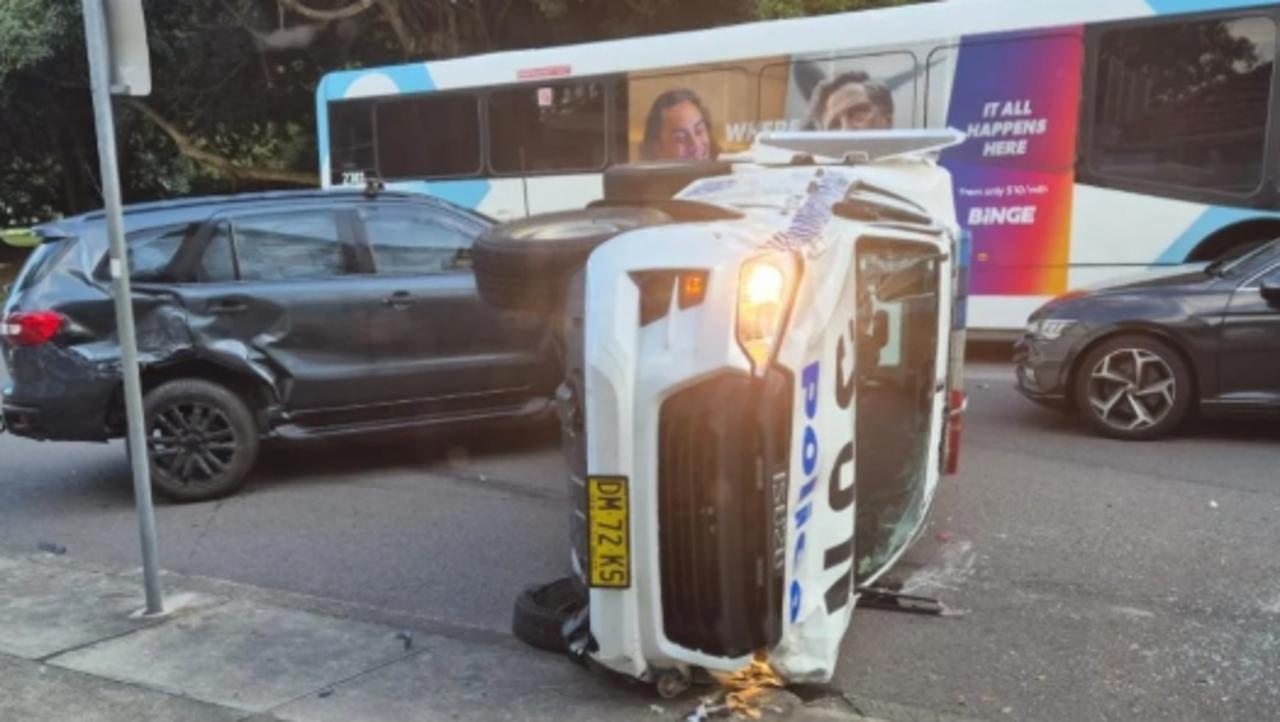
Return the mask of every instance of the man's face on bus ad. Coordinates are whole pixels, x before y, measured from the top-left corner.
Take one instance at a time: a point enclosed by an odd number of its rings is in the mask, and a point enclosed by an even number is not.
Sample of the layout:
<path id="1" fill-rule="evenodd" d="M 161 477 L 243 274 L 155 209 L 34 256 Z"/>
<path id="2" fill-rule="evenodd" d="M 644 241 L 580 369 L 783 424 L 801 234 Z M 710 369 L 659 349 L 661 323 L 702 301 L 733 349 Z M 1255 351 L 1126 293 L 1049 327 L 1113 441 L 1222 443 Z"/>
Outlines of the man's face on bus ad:
<path id="1" fill-rule="evenodd" d="M 848 82 L 835 89 L 827 98 L 820 120 L 823 130 L 860 130 L 889 129 L 892 125 L 892 119 L 881 106 L 874 102 L 872 97 L 865 85 L 858 82 Z"/>
<path id="2" fill-rule="evenodd" d="M 711 137 L 707 122 L 698 106 L 690 101 L 683 101 L 664 110 L 660 138 L 659 154 L 661 158 L 670 159 L 695 160 L 709 159 L 711 155 Z"/>

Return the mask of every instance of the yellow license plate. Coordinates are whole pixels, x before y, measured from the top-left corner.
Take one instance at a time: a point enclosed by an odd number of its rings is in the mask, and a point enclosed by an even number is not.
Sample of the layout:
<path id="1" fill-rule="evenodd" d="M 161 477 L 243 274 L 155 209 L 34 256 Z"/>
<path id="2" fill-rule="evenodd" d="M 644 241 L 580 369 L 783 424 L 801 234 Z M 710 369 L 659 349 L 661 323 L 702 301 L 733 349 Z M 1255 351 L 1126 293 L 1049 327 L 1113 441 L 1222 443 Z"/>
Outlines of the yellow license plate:
<path id="1" fill-rule="evenodd" d="M 628 480 L 624 477 L 600 477 L 588 477 L 587 483 L 588 505 L 588 529 L 589 583 L 591 587 L 619 589 L 630 587 L 629 528 L 629 495 Z"/>

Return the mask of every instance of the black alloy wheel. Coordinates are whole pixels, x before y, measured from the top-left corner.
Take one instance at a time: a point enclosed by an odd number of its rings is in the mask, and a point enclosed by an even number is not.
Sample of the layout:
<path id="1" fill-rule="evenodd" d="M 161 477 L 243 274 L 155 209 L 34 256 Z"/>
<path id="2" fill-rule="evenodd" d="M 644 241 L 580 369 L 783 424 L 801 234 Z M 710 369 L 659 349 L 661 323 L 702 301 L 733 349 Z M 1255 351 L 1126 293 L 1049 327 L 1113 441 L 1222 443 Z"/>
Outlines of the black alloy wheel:
<path id="1" fill-rule="evenodd" d="M 256 458 L 258 447 L 258 435 L 249 408 L 235 393 L 220 385 L 197 379 L 182 379 L 163 384 L 147 394 L 145 401 L 147 424 L 147 442 L 153 485 L 161 493 L 177 501 L 198 501 L 221 497 L 233 493 L 243 484 Z"/>

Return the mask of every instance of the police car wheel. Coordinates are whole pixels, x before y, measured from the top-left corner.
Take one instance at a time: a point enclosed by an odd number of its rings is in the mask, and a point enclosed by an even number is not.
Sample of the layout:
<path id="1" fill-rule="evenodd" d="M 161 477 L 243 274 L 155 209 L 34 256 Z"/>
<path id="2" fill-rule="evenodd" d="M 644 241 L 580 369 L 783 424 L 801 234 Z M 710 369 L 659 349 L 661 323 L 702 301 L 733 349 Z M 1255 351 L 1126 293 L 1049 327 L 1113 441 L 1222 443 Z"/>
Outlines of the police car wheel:
<path id="1" fill-rule="evenodd" d="M 566 622 L 576 612 L 586 605 L 587 600 L 576 580 L 569 576 L 544 585 L 528 587 L 520 594 L 515 603 L 513 617 L 513 633 L 517 638 L 535 648 L 550 652 L 567 653 L 568 648 L 563 629 Z"/>
<path id="2" fill-rule="evenodd" d="M 627 231 L 670 222 L 669 216 L 655 209 L 631 207 L 608 207 L 547 214 L 495 226 L 476 239 L 473 251 L 473 264 L 478 292 L 487 303 L 501 309 L 547 313 L 558 310 L 564 287 L 572 274 L 583 266 L 592 251 L 607 240 Z"/>

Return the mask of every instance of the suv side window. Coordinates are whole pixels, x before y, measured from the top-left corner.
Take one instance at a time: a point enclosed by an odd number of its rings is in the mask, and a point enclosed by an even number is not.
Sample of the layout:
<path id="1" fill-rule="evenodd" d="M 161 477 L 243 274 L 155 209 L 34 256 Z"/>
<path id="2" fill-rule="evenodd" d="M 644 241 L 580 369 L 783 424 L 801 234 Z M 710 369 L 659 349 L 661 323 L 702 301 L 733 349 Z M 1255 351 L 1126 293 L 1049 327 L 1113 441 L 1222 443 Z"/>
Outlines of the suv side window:
<path id="1" fill-rule="evenodd" d="M 375 205 L 361 208 L 359 213 L 371 246 L 378 275 L 417 275 L 469 270 L 473 235 L 461 226 L 452 224 L 438 212 L 432 212 L 425 209 Z"/>
<path id="2" fill-rule="evenodd" d="M 234 250 L 240 281 L 313 279 L 344 275 L 353 271 L 352 255 L 341 239 L 335 213 L 330 211 L 306 209 L 297 211 L 237 217 L 231 220 Z M 217 269 L 219 261 L 210 259 L 207 251 L 205 261 L 211 265 L 210 272 L 225 274 L 225 268 Z"/>
<path id="3" fill-rule="evenodd" d="M 126 236 L 130 280 L 142 282 L 154 282 L 171 280 L 166 275 L 170 264 L 182 243 L 192 237 L 199 228 L 199 224 L 182 224 L 152 228 L 133 232 Z M 109 254 L 105 254 L 95 273 L 95 277 L 101 279 L 109 279 Z"/>

